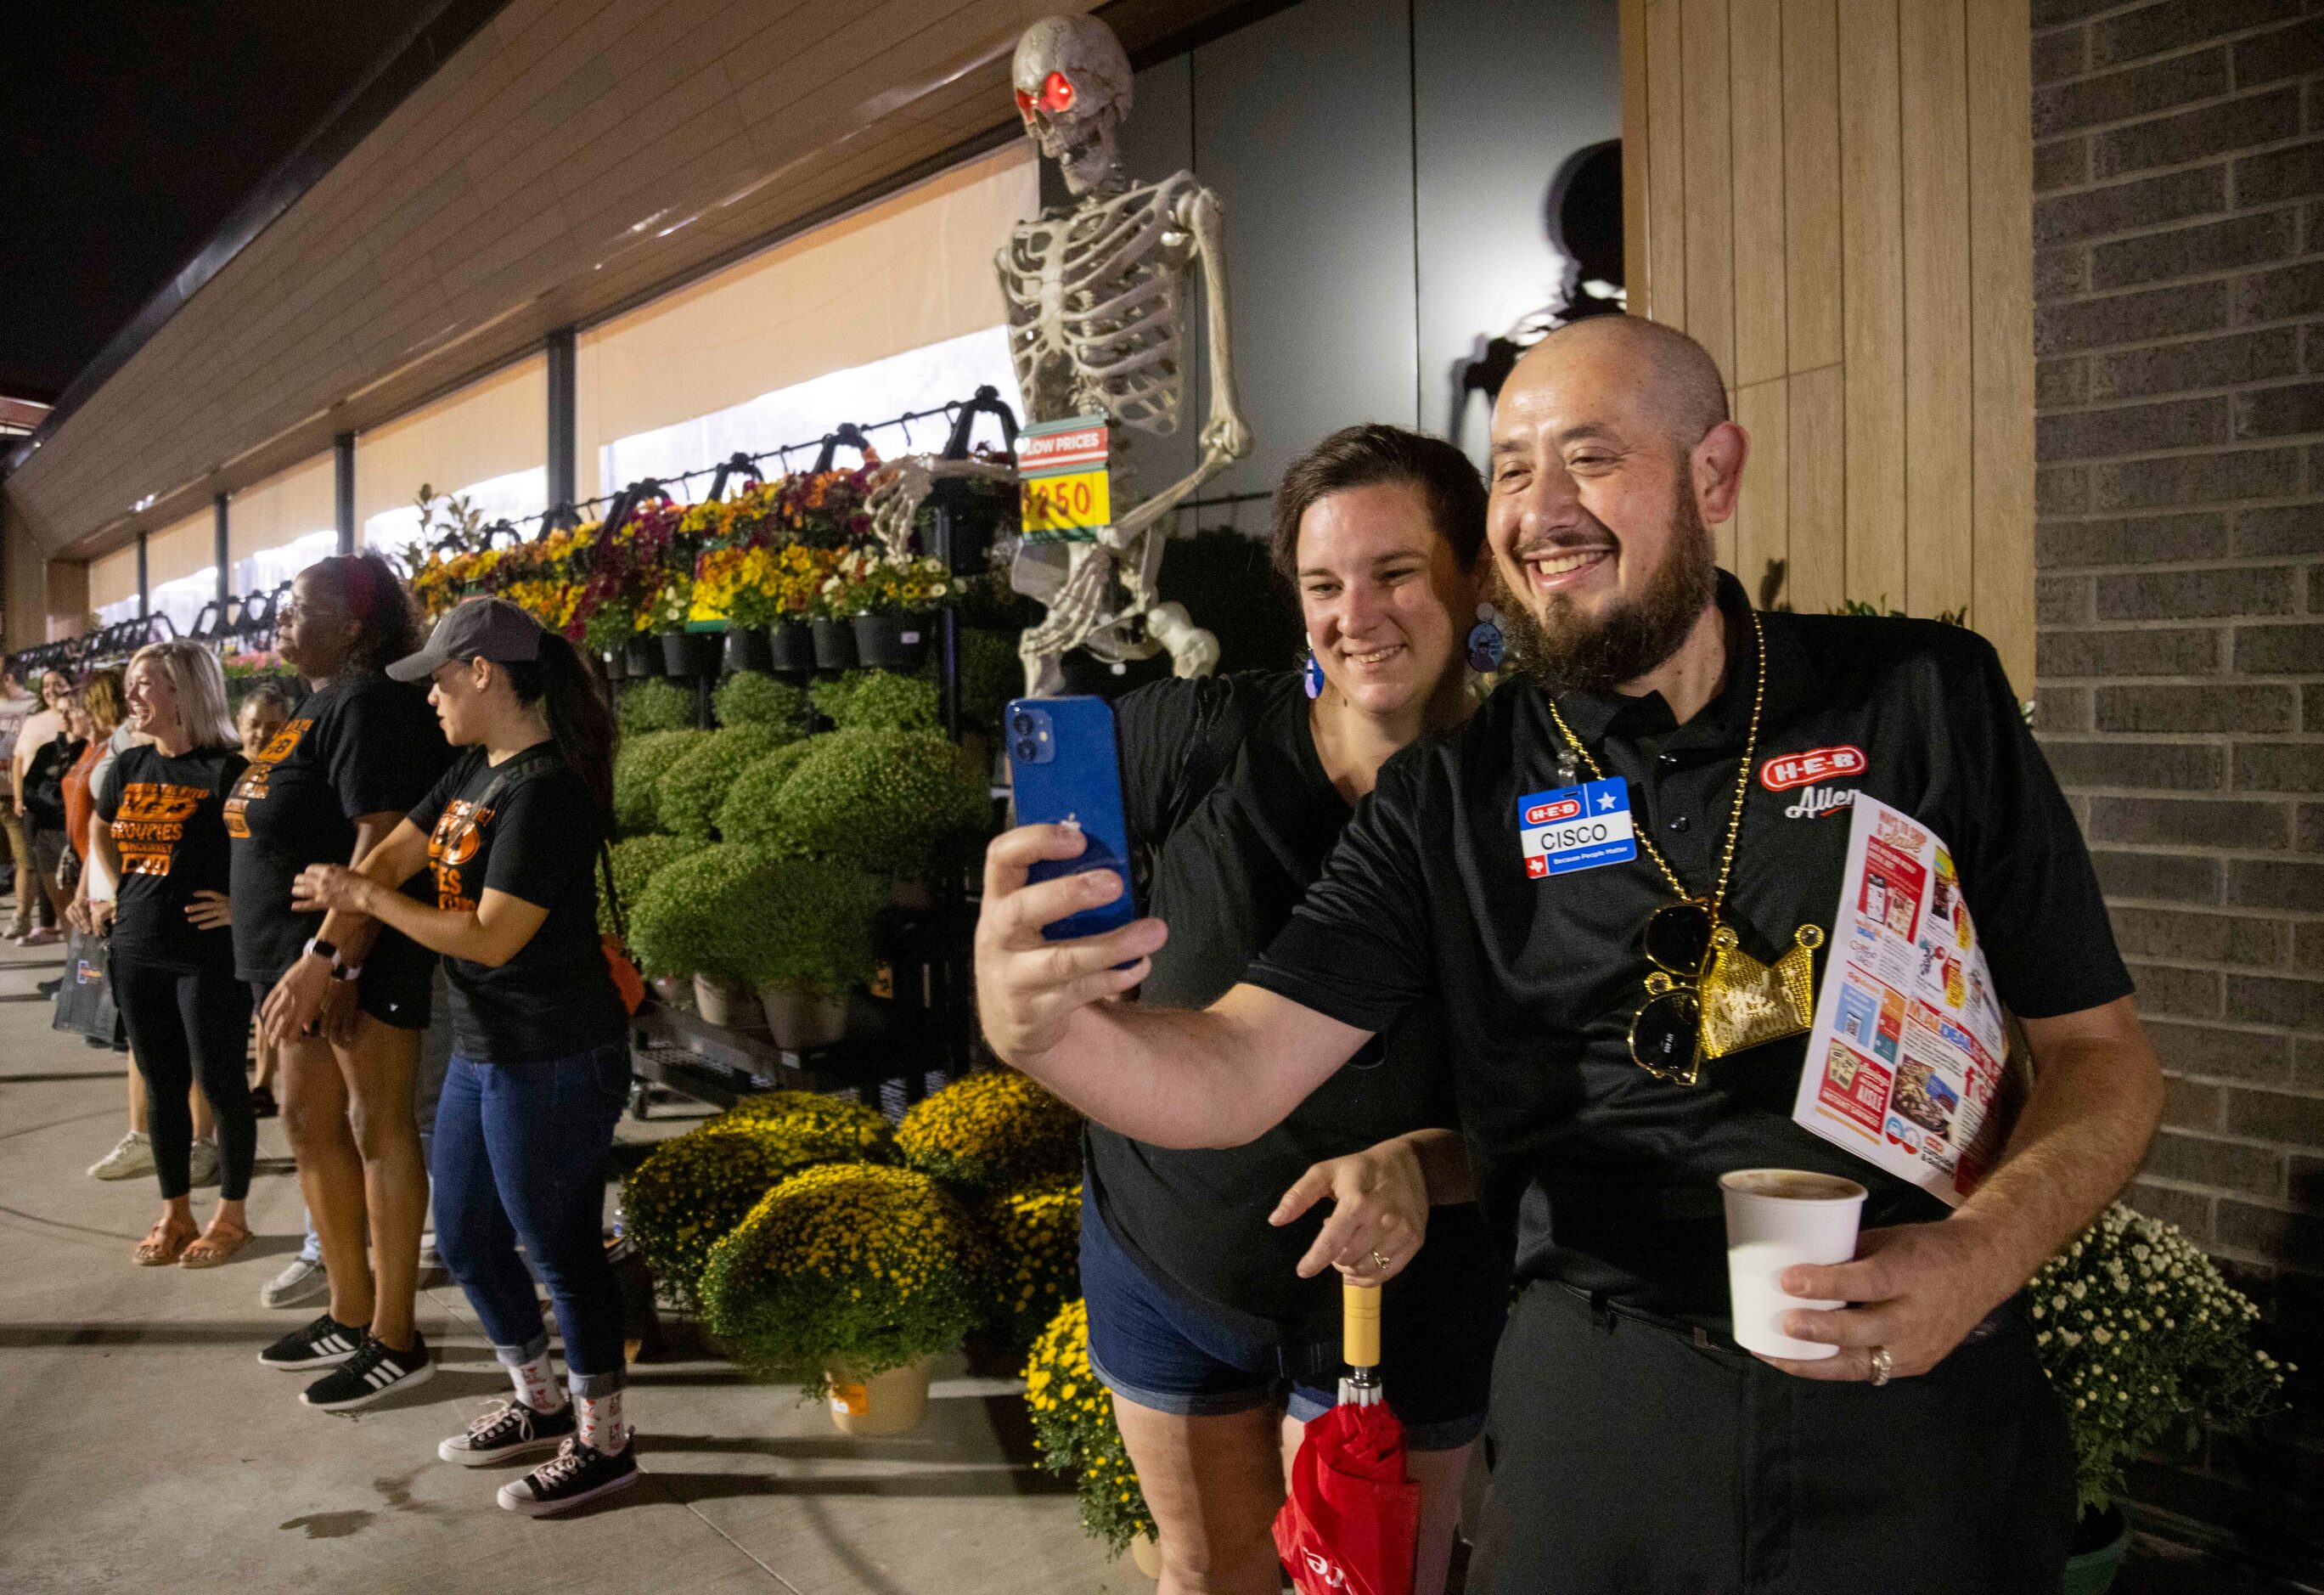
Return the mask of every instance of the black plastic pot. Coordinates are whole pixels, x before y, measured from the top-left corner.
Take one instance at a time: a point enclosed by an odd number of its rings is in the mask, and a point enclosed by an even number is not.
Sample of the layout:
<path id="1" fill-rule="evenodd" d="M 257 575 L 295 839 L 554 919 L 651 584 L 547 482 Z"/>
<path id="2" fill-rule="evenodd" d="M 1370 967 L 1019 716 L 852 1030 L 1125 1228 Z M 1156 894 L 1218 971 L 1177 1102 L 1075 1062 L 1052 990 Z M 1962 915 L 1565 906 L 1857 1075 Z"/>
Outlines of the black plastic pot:
<path id="1" fill-rule="evenodd" d="M 625 678 L 627 672 L 626 648 L 604 652 L 599 656 L 606 679 L 610 681 L 619 681 Z"/>
<path id="2" fill-rule="evenodd" d="M 720 639 L 715 634 L 681 632 L 661 634 L 660 644 L 666 673 L 677 678 L 689 678 L 715 673 L 718 666 Z"/>
<path id="3" fill-rule="evenodd" d="M 851 618 L 858 659 L 865 667 L 903 671 L 918 669 L 926 659 L 936 620 L 933 613 L 892 613 L 860 614 Z"/>
<path id="4" fill-rule="evenodd" d="M 858 662 L 854 632 L 848 621 L 819 616 L 811 622 L 816 667 L 825 669 L 842 669 L 854 668 Z"/>
<path id="5" fill-rule="evenodd" d="M 768 671 L 771 667 L 766 637 L 761 631 L 731 628 L 724 634 L 723 664 L 725 672 Z"/>
<path id="6" fill-rule="evenodd" d="M 625 650 L 626 676 L 633 678 L 658 677 L 665 673 L 661 650 L 654 638 L 636 635 L 628 641 Z"/>
<path id="7" fill-rule="evenodd" d="M 770 659 L 770 668 L 776 672 L 791 673 L 811 672 L 816 666 L 816 657 L 814 630 L 809 622 L 803 621 L 788 621 L 765 630 L 764 636 Z"/>

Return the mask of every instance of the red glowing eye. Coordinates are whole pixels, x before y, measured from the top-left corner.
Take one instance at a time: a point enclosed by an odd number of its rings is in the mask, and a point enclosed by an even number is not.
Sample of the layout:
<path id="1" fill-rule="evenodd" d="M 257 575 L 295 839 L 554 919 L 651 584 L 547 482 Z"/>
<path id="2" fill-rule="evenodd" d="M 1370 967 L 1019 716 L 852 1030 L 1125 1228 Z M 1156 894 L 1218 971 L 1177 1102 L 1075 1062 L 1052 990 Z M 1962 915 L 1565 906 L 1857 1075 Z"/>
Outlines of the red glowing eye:
<path id="1" fill-rule="evenodd" d="M 1039 104 L 1053 114 L 1065 112 L 1072 107 L 1076 97 L 1074 85 L 1061 71 L 1052 71 L 1045 81 Z"/>
<path id="2" fill-rule="evenodd" d="M 1028 116 L 1032 114 L 1037 103 L 1035 97 L 1020 88 L 1015 91 L 1015 99 L 1021 115 Z"/>

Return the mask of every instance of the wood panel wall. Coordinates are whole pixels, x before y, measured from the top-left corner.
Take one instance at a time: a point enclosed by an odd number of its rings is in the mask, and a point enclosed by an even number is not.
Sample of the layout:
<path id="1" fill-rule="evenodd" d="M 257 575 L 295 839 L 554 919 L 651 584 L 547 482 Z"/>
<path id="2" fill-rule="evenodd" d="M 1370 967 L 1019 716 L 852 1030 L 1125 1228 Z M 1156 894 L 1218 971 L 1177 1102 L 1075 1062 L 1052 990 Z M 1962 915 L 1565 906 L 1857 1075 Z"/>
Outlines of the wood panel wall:
<path id="1" fill-rule="evenodd" d="M 1996 644 L 2021 693 L 2032 691 L 2034 637 L 2034 467 L 2031 98 L 2028 0 L 1622 0 L 1626 252 L 1630 309 L 1693 335 L 1717 360 L 1754 449 L 1738 515 L 1720 530 L 1722 560 L 1757 594 L 1805 612 L 1856 599 L 1923 616 L 1960 610 Z"/>

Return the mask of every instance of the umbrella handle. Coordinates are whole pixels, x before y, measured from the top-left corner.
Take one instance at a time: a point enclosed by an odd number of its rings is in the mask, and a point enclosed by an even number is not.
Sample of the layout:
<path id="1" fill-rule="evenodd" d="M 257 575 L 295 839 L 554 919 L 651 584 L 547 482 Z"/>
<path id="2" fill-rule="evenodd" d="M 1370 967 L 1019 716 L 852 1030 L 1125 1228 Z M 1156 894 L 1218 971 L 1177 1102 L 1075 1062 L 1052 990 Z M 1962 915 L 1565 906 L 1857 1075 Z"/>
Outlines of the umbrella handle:
<path id="1" fill-rule="evenodd" d="M 1352 1370 L 1351 1383 L 1360 1388 L 1376 1389 L 1379 1385 L 1377 1370 L 1381 1360 L 1380 1339 L 1381 1287 L 1343 1277 L 1343 1359 Z"/>

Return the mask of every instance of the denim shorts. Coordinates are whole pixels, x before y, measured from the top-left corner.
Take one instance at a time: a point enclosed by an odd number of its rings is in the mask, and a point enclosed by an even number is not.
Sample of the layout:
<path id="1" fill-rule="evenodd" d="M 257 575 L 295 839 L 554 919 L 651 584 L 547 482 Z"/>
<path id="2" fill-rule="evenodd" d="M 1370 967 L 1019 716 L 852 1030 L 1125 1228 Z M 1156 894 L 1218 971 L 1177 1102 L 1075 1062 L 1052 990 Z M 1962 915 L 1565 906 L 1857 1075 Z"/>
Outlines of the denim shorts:
<path id="1" fill-rule="evenodd" d="M 1097 1378 L 1120 1397 L 1155 1411 L 1183 1416 L 1221 1416 L 1280 1403 L 1293 1418 L 1307 1423 L 1337 1404 L 1336 1373 L 1327 1381 L 1309 1371 L 1318 1360 L 1308 1348 L 1281 1344 L 1221 1323 L 1157 1283 L 1112 1236 L 1094 1201 L 1082 1209 L 1080 1272 L 1089 1315 L 1089 1359 Z M 1415 1450 L 1453 1450 L 1476 1439 L 1485 1428 L 1489 1360 L 1416 1358 L 1397 1364 L 1387 1380 L 1388 1404 L 1405 1426 L 1407 1443 Z"/>

